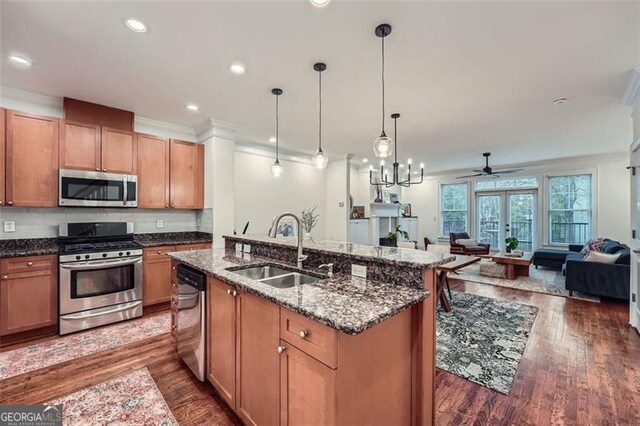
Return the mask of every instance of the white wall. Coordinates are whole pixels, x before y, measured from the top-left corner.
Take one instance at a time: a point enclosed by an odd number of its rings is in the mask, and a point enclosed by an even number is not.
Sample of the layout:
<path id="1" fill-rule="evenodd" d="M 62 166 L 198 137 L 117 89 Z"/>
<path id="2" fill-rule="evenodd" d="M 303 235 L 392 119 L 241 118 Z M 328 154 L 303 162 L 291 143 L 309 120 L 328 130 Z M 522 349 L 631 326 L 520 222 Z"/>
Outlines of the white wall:
<path id="1" fill-rule="evenodd" d="M 529 165 L 518 165 L 525 168 L 524 176 L 539 176 L 538 205 L 542 206 L 545 195 L 544 190 L 544 180 L 547 173 L 559 173 L 579 171 L 588 171 L 593 173 L 595 184 L 594 232 L 596 236 L 607 237 L 627 243 L 630 241 L 630 180 L 629 173 L 626 167 L 629 161 L 626 152 L 596 157 L 585 157 L 537 163 Z M 409 187 L 404 189 L 402 202 L 412 204 L 412 213 L 419 217 L 419 235 L 420 239 L 427 236 L 433 241 L 440 236 L 439 197 L 439 186 L 441 181 L 450 182 L 457 174 L 428 177 L 423 184 Z M 538 241 L 545 241 L 541 234 Z M 474 203 L 474 197 L 470 196 L 470 202 Z M 471 214 L 470 220 L 474 220 Z"/>
<path id="2" fill-rule="evenodd" d="M 350 162 L 348 159 L 331 161 L 326 170 L 326 201 L 327 221 L 326 240 L 347 241 L 348 237 L 349 199 Z"/>
<path id="3" fill-rule="evenodd" d="M 273 158 L 260 155 L 235 151 L 235 177 L 234 181 L 235 189 L 235 228 L 238 233 L 242 232 L 246 222 L 250 221 L 248 233 L 266 234 L 270 227 L 272 219 L 283 212 L 291 212 L 299 216 L 304 208 L 318 206 L 317 211 L 320 215 L 318 224 L 312 233 L 314 239 L 321 240 L 325 238 L 328 221 L 326 213 L 326 183 L 325 171 L 317 169 L 310 164 L 289 161 L 281 158 L 280 161 L 284 168 L 284 174 L 279 178 L 273 177 L 270 172 L 270 167 L 273 163 Z"/>

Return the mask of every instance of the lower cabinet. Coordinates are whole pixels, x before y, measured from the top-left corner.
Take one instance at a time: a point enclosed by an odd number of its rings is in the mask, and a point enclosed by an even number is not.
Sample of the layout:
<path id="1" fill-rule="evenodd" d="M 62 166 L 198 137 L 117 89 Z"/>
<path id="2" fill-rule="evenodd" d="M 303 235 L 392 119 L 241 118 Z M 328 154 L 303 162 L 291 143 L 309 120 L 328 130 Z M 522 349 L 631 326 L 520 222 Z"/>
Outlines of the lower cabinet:
<path id="1" fill-rule="evenodd" d="M 39 256 L 0 259 L 0 336 L 27 331 L 50 326 L 56 326 L 58 319 L 58 290 L 57 267 L 57 255 Z"/>
<path id="2" fill-rule="evenodd" d="M 152 247 L 143 249 L 143 306 L 153 305 L 159 303 L 169 302 L 171 298 L 172 286 L 171 282 L 172 270 L 171 258 L 166 253 L 176 251 L 176 246 L 162 246 L 160 247 Z"/>

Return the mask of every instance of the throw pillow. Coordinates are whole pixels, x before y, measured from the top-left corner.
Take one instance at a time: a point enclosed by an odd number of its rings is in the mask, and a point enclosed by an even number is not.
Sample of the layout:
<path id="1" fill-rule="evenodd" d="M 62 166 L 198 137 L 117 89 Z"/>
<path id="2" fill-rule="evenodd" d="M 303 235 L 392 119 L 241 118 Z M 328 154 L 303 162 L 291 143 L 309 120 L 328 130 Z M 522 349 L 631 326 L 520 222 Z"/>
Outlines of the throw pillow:
<path id="1" fill-rule="evenodd" d="M 595 251 L 590 251 L 588 255 L 585 257 L 584 261 L 604 263 L 613 264 L 617 261 L 621 254 L 608 254 Z"/>
<path id="2" fill-rule="evenodd" d="M 587 254 L 591 251 L 595 251 L 600 252 L 604 249 L 605 243 L 603 239 L 601 238 L 593 238 L 588 241 L 583 248 L 580 253 L 583 254 Z"/>
<path id="3" fill-rule="evenodd" d="M 457 241 L 456 239 L 456 244 L 462 245 L 466 247 L 472 247 L 477 246 L 477 242 L 473 239 L 458 239 Z"/>
<path id="4" fill-rule="evenodd" d="M 607 241 L 604 246 L 602 252 L 609 254 L 614 254 L 623 249 L 623 248 L 619 243 L 611 241 Z"/>

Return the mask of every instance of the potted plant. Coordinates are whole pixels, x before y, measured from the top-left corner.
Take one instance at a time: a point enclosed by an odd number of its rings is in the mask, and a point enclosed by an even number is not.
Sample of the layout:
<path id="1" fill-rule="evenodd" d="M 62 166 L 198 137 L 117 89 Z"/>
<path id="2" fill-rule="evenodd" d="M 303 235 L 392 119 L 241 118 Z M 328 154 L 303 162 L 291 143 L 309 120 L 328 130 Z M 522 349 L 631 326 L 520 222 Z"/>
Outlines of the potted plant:
<path id="1" fill-rule="evenodd" d="M 316 226 L 318 222 L 319 214 L 314 214 L 317 208 L 317 204 L 314 208 L 307 208 L 303 209 L 301 221 L 304 232 L 303 237 L 306 239 L 311 239 L 311 233 L 312 229 Z"/>
<path id="2" fill-rule="evenodd" d="M 519 240 L 517 238 L 513 237 L 509 237 L 505 239 L 506 247 L 506 252 L 509 253 L 516 250 L 519 244 Z"/>
<path id="3" fill-rule="evenodd" d="M 408 232 L 402 230 L 400 225 L 398 225 L 395 230 L 395 232 L 389 232 L 386 238 L 380 238 L 380 245 L 384 246 L 388 246 L 397 247 L 397 241 L 399 237 L 403 237 L 407 241 L 409 238 Z"/>

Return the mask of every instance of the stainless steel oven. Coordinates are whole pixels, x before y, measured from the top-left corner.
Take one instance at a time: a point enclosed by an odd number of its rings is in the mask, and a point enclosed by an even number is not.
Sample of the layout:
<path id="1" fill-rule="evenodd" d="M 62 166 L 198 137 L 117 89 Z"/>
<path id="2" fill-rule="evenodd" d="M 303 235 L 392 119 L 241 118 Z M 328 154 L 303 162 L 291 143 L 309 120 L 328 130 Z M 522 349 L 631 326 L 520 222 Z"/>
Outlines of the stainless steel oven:
<path id="1" fill-rule="evenodd" d="M 137 175 L 131 175 L 75 170 L 61 169 L 59 173 L 59 206 L 109 207 L 137 207 Z"/>

